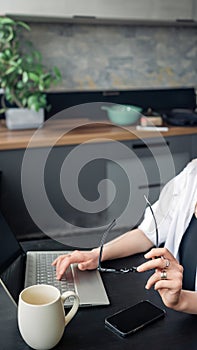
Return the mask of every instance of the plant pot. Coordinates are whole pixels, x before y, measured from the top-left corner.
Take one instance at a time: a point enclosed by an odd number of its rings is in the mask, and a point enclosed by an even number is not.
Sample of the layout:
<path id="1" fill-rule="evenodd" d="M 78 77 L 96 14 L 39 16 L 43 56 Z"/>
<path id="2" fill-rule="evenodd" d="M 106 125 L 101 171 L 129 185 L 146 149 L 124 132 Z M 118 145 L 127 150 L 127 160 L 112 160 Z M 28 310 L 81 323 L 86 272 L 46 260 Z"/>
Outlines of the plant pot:
<path id="1" fill-rule="evenodd" d="M 37 113 L 36 111 L 25 108 L 24 109 L 20 108 L 9 108 L 5 113 L 6 120 L 6 124 L 7 128 L 11 130 L 30 129 L 38 128 L 39 127 L 43 124 L 44 120 L 44 109 L 40 109 Z"/>

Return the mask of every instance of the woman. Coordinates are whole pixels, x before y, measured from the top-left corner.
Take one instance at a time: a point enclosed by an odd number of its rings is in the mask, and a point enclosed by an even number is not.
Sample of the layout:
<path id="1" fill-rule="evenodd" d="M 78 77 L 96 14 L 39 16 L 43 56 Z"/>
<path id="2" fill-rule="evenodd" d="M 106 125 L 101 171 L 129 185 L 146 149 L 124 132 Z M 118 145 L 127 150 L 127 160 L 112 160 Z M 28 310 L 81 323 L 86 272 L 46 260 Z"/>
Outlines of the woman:
<path id="1" fill-rule="evenodd" d="M 164 244 L 164 248 L 151 248 L 156 244 L 154 222 L 149 208 L 146 209 L 144 220 L 137 229 L 132 230 L 104 245 L 102 260 L 106 260 L 115 259 L 150 250 L 145 256 L 148 261 L 137 267 L 138 272 L 154 269 L 154 272 L 148 280 L 145 287 L 149 289 L 153 286 L 159 293 L 165 305 L 175 310 L 193 314 L 197 314 L 197 283 L 196 270 L 197 260 L 196 256 L 197 238 L 197 158 L 186 166 L 184 170 L 166 185 L 162 191 L 158 201 L 153 206 L 153 210 L 158 224 L 159 236 L 159 245 Z M 90 269 L 94 269 L 98 267 L 99 248 L 95 248 L 88 252 L 76 251 L 68 255 L 59 256 L 53 263 L 56 267 L 57 278 L 60 280 L 64 272 L 71 263 L 77 263 L 80 270 Z"/>

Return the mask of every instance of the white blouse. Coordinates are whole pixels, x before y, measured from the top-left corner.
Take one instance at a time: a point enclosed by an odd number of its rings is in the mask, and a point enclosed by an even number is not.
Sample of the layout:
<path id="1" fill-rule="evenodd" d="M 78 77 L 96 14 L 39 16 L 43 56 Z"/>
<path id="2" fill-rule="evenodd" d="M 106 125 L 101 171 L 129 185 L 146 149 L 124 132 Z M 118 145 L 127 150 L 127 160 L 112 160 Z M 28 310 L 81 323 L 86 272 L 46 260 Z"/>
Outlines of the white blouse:
<path id="1" fill-rule="evenodd" d="M 166 248 L 179 260 L 179 248 L 181 240 L 191 220 L 193 213 L 194 213 L 197 200 L 197 159 L 194 159 L 185 167 L 183 171 L 165 185 L 157 202 L 152 205 L 158 226 L 159 238 L 159 244 L 164 243 Z M 145 212 L 144 220 L 142 222 L 139 227 L 152 242 L 156 245 L 156 239 L 154 223 L 149 207 Z M 196 291 L 197 289 L 197 277 L 196 279 Z"/>

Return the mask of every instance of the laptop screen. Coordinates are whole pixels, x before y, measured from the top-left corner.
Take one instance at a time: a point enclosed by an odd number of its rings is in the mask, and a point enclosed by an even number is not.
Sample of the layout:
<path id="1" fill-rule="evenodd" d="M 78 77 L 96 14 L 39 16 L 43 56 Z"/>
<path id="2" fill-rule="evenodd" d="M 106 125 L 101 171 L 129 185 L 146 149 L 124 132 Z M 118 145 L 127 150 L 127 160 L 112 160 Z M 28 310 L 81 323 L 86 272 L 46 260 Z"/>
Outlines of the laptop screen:
<path id="1" fill-rule="evenodd" d="M 0 213 L 0 271 L 1 285 L 3 282 L 6 291 L 12 299 L 17 304 L 20 291 L 23 289 L 24 283 L 24 273 L 25 263 L 26 257 L 15 236 L 8 225 L 1 212 Z"/>
<path id="2" fill-rule="evenodd" d="M 21 253 L 21 248 L 17 240 L 4 218 L 1 212 L 0 213 L 0 274 L 2 274 L 5 270 Z"/>

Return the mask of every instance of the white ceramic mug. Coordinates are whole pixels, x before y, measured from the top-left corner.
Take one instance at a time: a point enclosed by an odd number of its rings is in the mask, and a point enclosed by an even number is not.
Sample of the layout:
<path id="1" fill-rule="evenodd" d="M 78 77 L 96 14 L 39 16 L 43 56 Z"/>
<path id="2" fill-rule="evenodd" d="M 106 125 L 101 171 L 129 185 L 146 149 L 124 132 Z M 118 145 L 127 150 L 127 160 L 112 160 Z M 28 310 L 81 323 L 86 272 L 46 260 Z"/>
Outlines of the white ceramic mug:
<path id="1" fill-rule="evenodd" d="M 59 290 L 55 287 L 48 285 L 41 284 L 31 286 L 23 290 L 20 294 L 18 308 L 18 325 L 21 334 L 26 343 L 34 349 L 44 350 L 53 348 L 60 340 L 64 332 L 64 328 L 71 320 L 77 312 L 79 305 L 79 297 L 74 292 L 70 291 L 66 292 L 61 295 Z M 73 304 L 71 309 L 65 317 L 65 314 L 63 302 L 70 296 L 74 297 L 73 300 Z"/>

